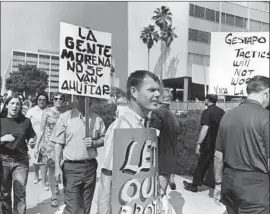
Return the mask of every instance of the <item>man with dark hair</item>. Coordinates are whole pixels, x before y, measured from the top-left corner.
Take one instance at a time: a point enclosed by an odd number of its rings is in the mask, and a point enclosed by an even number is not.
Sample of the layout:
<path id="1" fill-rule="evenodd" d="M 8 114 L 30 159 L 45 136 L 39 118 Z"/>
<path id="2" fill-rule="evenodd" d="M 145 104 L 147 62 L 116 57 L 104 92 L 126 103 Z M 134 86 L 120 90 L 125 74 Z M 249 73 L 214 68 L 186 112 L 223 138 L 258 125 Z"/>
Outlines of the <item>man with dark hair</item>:
<path id="1" fill-rule="evenodd" d="M 269 177 L 270 173 L 269 144 L 269 111 L 265 109 L 269 104 L 269 78 L 262 76 L 254 76 L 247 84 L 247 91 L 248 97 L 242 104 L 227 112 L 221 121 L 216 142 L 216 148 L 214 164 L 216 185 L 214 195 L 215 202 L 219 204 L 220 199 L 226 206 L 228 214 L 244 213 L 259 214 L 269 214 Z"/>
<path id="2" fill-rule="evenodd" d="M 194 192 L 198 192 L 198 186 L 202 185 L 205 175 L 211 164 L 214 158 L 215 147 L 215 143 L 219 125 L 221 119 L 224 114 L 224 110 L 216 106 L 216 103 L 218 99 L 217 95 L 208 94 L 205 99 L 205 104 L 208 108 L 203 111 L 201 119 L 201 126 L 202 126 L 196 148 L 196 153 L 200 156 L 196 167 L 195 172 L 192 183 L 188 183 L 187 181 L 183 181 L 186 190 Z"/>
<path id="3" fill-rule="evenodd" d="M 104 139 L 105 155 L 105 159 L 103 167 L 101 169 L 100 183 L 98 201 L 98 214 L 111 214 L 111 201 L 112 181 L 113 159 L 113 154 L 114 142 L 114 134 L 114 130 L 120 128 L 145 128 L 145 121 L 149 112 L 156 109 L 158 105 L 160 93 L 159 92 L 160 86 L 160 82 L 158 77 L 154 74 L 148 71 L 143 70 L 139 70 L 132 73 L 129 77 L 127 81 L 127 92 L 128 100 L 130 101 L 129 105 L 117 119 L 112 123 L 108 129 Z"/>

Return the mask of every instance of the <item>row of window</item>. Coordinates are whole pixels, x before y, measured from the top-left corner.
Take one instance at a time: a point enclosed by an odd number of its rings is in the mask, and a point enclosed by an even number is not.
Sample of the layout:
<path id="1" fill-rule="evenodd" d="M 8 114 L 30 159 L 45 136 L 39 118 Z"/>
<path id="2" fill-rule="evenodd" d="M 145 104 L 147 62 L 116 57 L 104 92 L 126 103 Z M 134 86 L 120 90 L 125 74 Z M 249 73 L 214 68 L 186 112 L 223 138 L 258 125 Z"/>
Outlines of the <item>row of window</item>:
<path id="1" fill-rule="evenodd" d="M 189 15 L 194 17 L 199 18 L 206 20 L 211 21 L 218 23 L 220 19 L 220 12 L 192 4 L 190 4 L 189 13 Z M 224 24 L 232 26 L 246 29 L 248 28 L 247 24 L 249 19 L 238 16 L 222 12 L 221 15 L 221 23 Z M 269 23 L 262 22 L 250 19 L 250 25 L 248 30 L 253 31 L 269 31 Z"/>
<path id="2" fill-rule="evenodd" d="M 49 82 L 55 83 L 59 83 L 59 81 L 53 80 L 52 80 Z"/>
<path id="3" fill-rule="evenodd" d="M 194 16 L 194 17 L 203 19 L 219 23 L 219 11 L 217 11 L 206 8 L 192 4 L 190 4 L 189 13 L 190 16 Z"/>
<path id="4" fill-rule="evenodd" d="M 199 42 L 209 44 L 211 43 L 211 33 L 203 31 L 193 29 L 189 28 L 189 34 L 188 39 L 191 41 Z"/>

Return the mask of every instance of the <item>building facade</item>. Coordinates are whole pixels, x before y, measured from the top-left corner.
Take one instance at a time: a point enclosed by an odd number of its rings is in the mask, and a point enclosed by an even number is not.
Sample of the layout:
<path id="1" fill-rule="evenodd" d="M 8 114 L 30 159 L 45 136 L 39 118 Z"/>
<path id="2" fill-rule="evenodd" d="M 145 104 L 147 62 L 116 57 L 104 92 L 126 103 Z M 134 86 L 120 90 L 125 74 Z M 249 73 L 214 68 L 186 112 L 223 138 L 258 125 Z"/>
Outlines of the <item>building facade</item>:
<path id="1" fill-rule="evenodd" d="M 269 31 L 269 2 L 146 2 L 130 2 L 128 8 L 128 24 L 129 46 L 128 50 L 129 68 L 129 73 L 135 70 L 143 68 L 147 69 L 147 49 L 140 39 L 140 34 L 143 28 L 154 23 L 151 19 L 154 14 L 154 10 L 161 7 L 163 5 L 168 7 L 172 13 L 172 23 L 175 28 L 175 32 L 177 35 L 164 57 L 161 50 L 161 43 L 156 43 L 150 50 L 150 70 L 159 75 L 162 67 L 165 67 L 163 70 L 163 82 L 165 86 L 173 89 L 174 99 L 184 100 L 185 101 L 196 98 L 203 99 L 207 90 L 208 78 L 208 74 L 210 58 L 211 32 L 252 32 Z M 162 66 L 162 59 L 164 59 L 164 65 Z"/>
<path id="2" fill-rule="evenodd" d="M 37 52 L 33 52 L 22 50 L 14 50 L 13 49 L 12 54 L 6 73 L 6 79 L 12 71 L 13 72 L 19 71 L 18 70 L 18 66 L 19 64 L 23 64 L 36 65 L 38 69 L 45 71 L 48 75 L 49 76 L 48 83 L 48 87 L 45 91 L 50 95 L 53 93 L 58 91 L 59 67 L 59 56 L 58 52 L 54 51 L 48 51 L 38 50 Z"/>

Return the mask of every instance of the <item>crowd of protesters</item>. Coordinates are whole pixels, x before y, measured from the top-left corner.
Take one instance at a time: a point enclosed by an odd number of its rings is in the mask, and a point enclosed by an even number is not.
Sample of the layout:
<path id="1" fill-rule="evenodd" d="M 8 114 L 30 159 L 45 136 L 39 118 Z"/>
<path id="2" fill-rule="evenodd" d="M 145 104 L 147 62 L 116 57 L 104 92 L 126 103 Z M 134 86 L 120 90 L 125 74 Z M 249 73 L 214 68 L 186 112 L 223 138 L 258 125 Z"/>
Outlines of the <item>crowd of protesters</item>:
<path id="1" fill-rule="evenodd" d="M 168 185 L 175 190 L 175 184 L 172 167 L 175 161 L 177 126 L 176 120 L 170 109 L 171 94 L 163 88 L 159 78 L 151 72 L 143 70 L 139 70 L 132 73 L 127 80 L 127 96 L 129 103 L 121 115 L 117 116 L 115 120 L 106 131 L 104 122 L 100 116 L 93 112 L 91 105 L 94 99 L 90 99 L 89 122 L 89 130 L 90 136 L 85 136 L 85 97 L 76 95 L 75 104 L 71 109 L 64 108 L 65 96 L 58 92 L 52 95 L 52 104 L 50 108 L 48 95 L 44 92 L 39 93 L 34 101 L 30 95 L 26 100 L 22 94 L 16 94 L 1 97 L 1 104 L 0 183 L 1 188 L 0 197 L 0 214 L 26 214 L 26 188 L 29 169 L 29 155 L 34 166 L 34 184 L 39 182 L 39 169 L 43 189 L 51 192 L 51 206 L 56 208 L 59 204 L 57 196 L 59 192 L 58 184 L 63 182 L 65 203 L 64 214 L 75 214 L 80 213 L 89 214 L 96 186 L 97 166 L 97 148 L 104 147 L 105 151 L 104 162 L 101 168 L 97 206 L 98 214 L 112 214 L 111 203 L 113 164 L 114 154 L 114 130 L 118 128 L 152 128 L 156 129 L 158 140 L 159 179 L 161 206 L 165 213 L 173 212 L 166 195 Z M 201 119 L 201 129 L 195 152 L 199 157 L 192 183 L 184 182 L 185 189 L 197 193 L 211 164 L 214 160 L 215 182 L 215 188 L 214 199 L 217 204 L 221 202 L 226 206 L 228 214 L 240 213 L 269 214 L 269 174 L 270 170 L 269 145 L 269 78 L 261 76 L 254 76 L 247 84 L 247 91 L 248 97 L 237 107 L 226 112 L 216 106 L 217 96 L 210 94 L 206 96 L 205 101 L 207 108 L 203 111 Z M 48 182 L 46 179 L 48 170 Z M 12 192 L 14 200 L 12 204 Z"/>

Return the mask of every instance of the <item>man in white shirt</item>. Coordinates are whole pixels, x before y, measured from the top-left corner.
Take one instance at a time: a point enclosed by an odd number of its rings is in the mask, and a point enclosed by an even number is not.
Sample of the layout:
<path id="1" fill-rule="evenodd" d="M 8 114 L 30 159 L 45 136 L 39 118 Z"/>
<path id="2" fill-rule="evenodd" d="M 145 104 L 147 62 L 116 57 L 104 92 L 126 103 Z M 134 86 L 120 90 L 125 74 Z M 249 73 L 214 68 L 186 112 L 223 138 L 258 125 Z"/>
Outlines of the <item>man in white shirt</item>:
<path id="1" fill-rule="evenodd" d="M 30 119 L 34 130 L 37 136 L 39 135 L 40 129 L 41 120 L 43 111 L 47 108 L 48 102 L 49 102 L 47 93 L 43 92 L 41 92 L 37 95 L 36 100 L 37 105 L 34 107 L 30 108 L 26 114 L 26 117 Z M 46 174 L 47 170 L 45 165 L 40 165 L 37 163 L 37 159 L 34 156 L 34 149 L 30 148 L 29 149 L 30 156 L 31 158 L 31 162 L 33 163 L 35 175 L 33 183 L 34 181 L 35 185 L 39 180 L 39 165 L 41 169 L 41 174 L 43 186 L 45 190 L 49 190 L 49 189 L 46 184 Z"/>
<path id="2" fill-rule="evenodd" d="M 132 73 L 129 77 L 127 81 L 127 95 L 130 102 L 128 107 L 126 107 L 125 111 L 112 123 L 108 129 L 104 139 L 105 155 L 105 161 L 101 171 L 99 192 L 98 203 L 98 214 L 111 214 L 111 202 L 112 180 L 113 157 L 114 137 L 114 130 L 118 128 L 144 128 L 145 120 L 149 112 L 156 109 L 159 103 L 160 91 L 160 83 L 159 79 L 156 75 L 151 72 L 143 70 L 139 70 Z"/>

